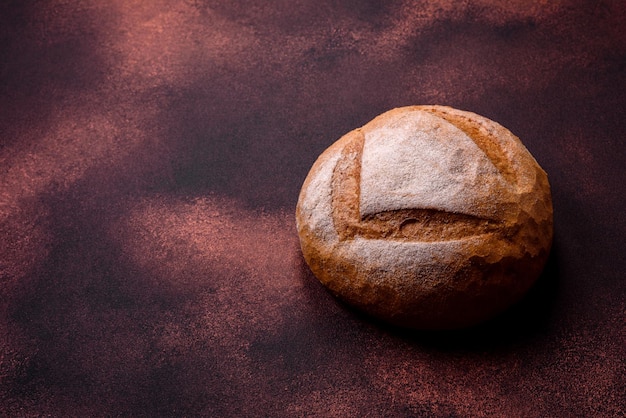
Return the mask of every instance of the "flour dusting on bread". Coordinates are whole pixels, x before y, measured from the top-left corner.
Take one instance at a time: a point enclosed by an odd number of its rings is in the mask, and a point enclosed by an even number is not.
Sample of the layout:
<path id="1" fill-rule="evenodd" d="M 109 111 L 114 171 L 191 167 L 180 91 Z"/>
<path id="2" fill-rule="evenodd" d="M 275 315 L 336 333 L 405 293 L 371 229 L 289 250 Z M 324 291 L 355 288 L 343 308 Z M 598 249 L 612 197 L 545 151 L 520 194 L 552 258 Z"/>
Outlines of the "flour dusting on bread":
<path id="1" fill-rule="evenodd" d="M 490 196 L 505 193 L 510 187 L 504 180 L 495 166 L 473 140 L 462 131 L 447 121 L 427 112 L 416 110 L 398 115 L 386 126 L 371 130 L 366 133 L 362 159 L 360 205 L 362 217 L 384 211 L 411 208 L 430 208 L 485 217 L 493 212 L 484 207 Z"/>

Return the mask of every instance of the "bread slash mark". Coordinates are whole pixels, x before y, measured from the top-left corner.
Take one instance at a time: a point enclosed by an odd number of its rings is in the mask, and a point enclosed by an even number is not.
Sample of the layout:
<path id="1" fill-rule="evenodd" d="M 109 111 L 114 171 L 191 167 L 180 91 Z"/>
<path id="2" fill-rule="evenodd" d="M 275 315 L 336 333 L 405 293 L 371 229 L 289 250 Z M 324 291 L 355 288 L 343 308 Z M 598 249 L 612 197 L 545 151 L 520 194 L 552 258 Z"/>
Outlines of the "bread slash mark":
<path id="1" fill-rule="evenodd" d="M 332 197 L 331 201 L 333 221 L 340 240 L 348 240 L 360 237 L 371 239 L 385 239 L 420 242 L 459 240 L 503 229 L 501 222 L 461 213 L 449 212 L 432 208 L 419 208 L 384 211 L 362 218 L 359 211 L 361 159 L 364 142 L 364 134 L 358 129 L 352 139 L 344 148 L 341 156 L 333 172 L 331 183 Z"/>

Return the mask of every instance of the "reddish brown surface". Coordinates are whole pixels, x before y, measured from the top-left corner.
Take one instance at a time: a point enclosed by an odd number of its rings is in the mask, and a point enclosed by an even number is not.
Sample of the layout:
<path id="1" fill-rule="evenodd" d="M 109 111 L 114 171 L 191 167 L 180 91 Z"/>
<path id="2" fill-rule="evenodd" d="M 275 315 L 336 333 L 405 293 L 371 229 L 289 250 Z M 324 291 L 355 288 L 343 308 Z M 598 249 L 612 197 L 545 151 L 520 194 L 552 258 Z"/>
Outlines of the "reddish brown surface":
<path id="1" fill-rule="evenodd" d="M 427 2 L 321 1 L 30 1 L 3 2 L 0 12 L 0 415 L 19 416 L 196 416 L 620 416 L 625 407 L 625 211 L 626 8 L 622 1 L 451 1 Z M 520 306 L 481 328 L 453 334 L 407 333 L 380 325 L 338 304 L 313 278 L 300 255 L 292 216 L 300 185 L 317 155 L 340 136 L 394 106 L 443 103 L 493 118 L 519 135 L 551 178 L 555 210 L 555 247 L 545 275 Z"/>

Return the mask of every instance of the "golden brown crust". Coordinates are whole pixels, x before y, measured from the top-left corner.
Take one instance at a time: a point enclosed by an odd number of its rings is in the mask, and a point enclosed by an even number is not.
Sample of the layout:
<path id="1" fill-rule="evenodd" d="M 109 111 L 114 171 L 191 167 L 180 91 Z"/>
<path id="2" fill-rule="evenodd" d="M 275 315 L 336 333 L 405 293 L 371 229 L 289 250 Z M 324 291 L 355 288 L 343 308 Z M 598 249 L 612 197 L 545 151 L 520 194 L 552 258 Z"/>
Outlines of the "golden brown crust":
<path id="1" fill-rule="evenodd" d="M 314 273 L 334 294 L 364 311 L 395 324 L 417 328 L 447 328 L 471 325 L 500 312 L 523 295 L 539 275 L 549 252 L 552 236 L 552 209 L 547 176 L 517 138 L 500 125 L 472 113 L 439 106 L 414 106 L 392 110 L 378 117 L 363 127 L 347 134 L 320 156 L 303 185 L 296 214 L 303 255 Z M 362 158 L 366 136 L 396 123 L 401 118 L 420 117 L 421 112 L 435 115 L 438 119 L 426 119 L 432 123 L 449 123 L 469 137 L 496 168 L 484 174 L 497 193 L 465 213 L 433 207 L 420 207 L 385 210 L 365 215 L 360 211 Z M 496 176 L 501 176 L 509 186 L 502 186 Z"/>

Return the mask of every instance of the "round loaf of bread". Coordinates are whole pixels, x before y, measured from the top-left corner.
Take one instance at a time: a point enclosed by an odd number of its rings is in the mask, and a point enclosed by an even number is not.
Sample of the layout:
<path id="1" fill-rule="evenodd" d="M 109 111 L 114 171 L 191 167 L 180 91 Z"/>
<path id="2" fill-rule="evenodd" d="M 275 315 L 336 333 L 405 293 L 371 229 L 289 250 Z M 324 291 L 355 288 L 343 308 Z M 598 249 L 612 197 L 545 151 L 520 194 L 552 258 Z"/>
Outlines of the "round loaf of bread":
<path id="1" fill-rule="evenodd" d="M 311 169 L 301 189 L 296 211 L 296 220 L 303 255 L 315 276 L 340 299 L 371 315 L 396 325 L 421 329 L 444 329 L 470 326 L 496 315 L 520 299 L 540 275 L 549 253 L 553 235 L 551 195 L 547 175 L 516 136 L 497 123 L 473 113 L 442 106 L 411 106 L 391 110 L 344 136 L 322 153 Z"/>

